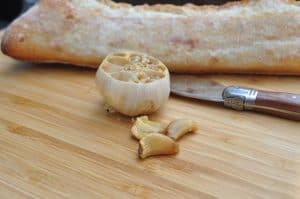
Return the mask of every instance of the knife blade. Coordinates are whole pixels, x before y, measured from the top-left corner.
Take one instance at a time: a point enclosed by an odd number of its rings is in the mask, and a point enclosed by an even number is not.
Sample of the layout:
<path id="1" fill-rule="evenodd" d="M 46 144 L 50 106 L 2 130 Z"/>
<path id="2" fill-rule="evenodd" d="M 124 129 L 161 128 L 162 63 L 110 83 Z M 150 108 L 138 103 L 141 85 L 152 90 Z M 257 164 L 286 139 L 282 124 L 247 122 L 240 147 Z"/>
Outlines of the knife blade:
<path id="1" fill-rule="evenodd" d="M 222 95 L 223 92 L 226 87 L 214 81 L 203 79 L 197 76 L 177 75 L 171 75 L 171 92 L 175 94 L 183 96 L 207 101 L 220 102 L 224 102 Z"/>
<path id="2" fill-rule="evenodd" d="M 281 117 L 288 119 L 296 120 L 300 120 L 300 95 L 291 93 L 277 92 L 266 91 L 243 87 L 235 86 L 229 86 L 227 87 L 217 82 L 201 78 L 200 76 L 184 75 L 179 75 L 171 74 L 171 93 L 182 96 L 206 101 L 210 101 L 218 103 L 222 103 L 226 107 L 241 111 L 246 110 L 252 110 L 257 112 L 266 113 Z"/>

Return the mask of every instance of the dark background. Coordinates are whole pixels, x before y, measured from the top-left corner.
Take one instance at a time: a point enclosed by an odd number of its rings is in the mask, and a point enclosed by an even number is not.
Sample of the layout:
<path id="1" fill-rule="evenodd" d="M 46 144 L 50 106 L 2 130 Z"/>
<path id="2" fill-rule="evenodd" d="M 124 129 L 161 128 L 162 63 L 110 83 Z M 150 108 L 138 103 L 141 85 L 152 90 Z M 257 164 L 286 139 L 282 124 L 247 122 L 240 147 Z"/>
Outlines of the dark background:
<path id="1" fill-rule="evenodd" d="M 0 3 L 0 28 L 2 28 L 9 24 L 9 23 L 23 12 L 25 11 L 37 1 L 35 0 L 2 0 Z"/>
<path id="2" fill-rule="evenodd" d="M 197 5 L 210 4 L 217 4 L 215 5 L 223 4 L 229 1 L 235 1 L 233 0 L 115 0 L 115 2 L 125 2 L 130 3 L 135 5 L 138 4 L 142 4 L 146 3 L 150 4 L 154 4 L 158 3 L 165 4 L 170 3 L 168 4 L 182 5 L 186 3 L 192 3 Z"/>

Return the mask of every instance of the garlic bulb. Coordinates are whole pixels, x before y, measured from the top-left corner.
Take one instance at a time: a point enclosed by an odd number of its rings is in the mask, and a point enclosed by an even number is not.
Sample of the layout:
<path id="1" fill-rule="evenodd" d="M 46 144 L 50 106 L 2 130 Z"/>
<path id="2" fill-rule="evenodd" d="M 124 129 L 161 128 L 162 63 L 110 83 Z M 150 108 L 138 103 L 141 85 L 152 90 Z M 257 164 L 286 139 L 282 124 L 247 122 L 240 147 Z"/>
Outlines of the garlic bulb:
<path id="1" fill-rule="evenodd" d="M 107 56 L 102 63 L 99 68 L 96 75 L 96 82 L 100 92 L 102 95 L 106 103 L 111 106 L 117 111 L 129 116 L 135 116 L 143 114 L 147 114 L 157 111 L 167 100 L 170 93 L 170 78 L 168 69 L 162 62 L 155 58 L 142 53 L 136 52 L 126 51 L 124 52 L 114 53 Z"/>

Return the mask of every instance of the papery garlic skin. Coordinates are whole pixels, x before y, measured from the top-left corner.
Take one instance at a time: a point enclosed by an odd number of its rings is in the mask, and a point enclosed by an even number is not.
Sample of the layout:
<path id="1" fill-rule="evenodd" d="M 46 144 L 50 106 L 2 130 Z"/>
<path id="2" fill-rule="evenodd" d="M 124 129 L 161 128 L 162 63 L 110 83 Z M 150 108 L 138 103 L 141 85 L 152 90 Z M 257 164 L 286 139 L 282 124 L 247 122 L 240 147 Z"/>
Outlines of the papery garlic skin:
<path id="1" fill-rule="evenodd" d="M 134 82 L 130 80 L 120 80 L 115 78 L 110 74 L 104 70 L 102 66 L 109 63 L 104 60 L 103 64 L 101 64 L 97 72 L 96 77 L 96 84 L 106 103 L 113 107 L 117 111 L 123 114 L 130 116 L 135 116 L 143 114 L 147 114 L 152 113 L 156 111 L 168 100 L 170 92 L 170 76 L 166 67 L 163 73 L 163 77 L 146 83 L 140 82 Z M 128 75 L 128 71 L 124 71 L 124 74 Z M 116 72 L 111 74 L 116 74 Z"/>

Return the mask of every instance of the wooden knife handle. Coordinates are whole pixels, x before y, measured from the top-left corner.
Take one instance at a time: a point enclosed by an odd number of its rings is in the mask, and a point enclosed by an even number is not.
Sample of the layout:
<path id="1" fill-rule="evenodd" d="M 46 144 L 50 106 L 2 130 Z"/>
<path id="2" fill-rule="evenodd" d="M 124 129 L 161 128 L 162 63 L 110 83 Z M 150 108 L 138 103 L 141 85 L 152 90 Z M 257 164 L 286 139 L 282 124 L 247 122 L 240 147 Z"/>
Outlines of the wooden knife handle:
<path id="1" fill-rule="evenodd" d="M 286 119 L 300 120 L 300 95 L 296 94 L 279 92 L 275 92 L 263 91 L 259 90 L 255 101 L 255 105 L 253 106 L 253 110 L 260 112 L 272 114 L 281 117 L 288 118 Z"/>
<path id="2" fill-rule="evenodd" d="M 300 95 L 296 94 L 279 92 L 272 92 L 240 87 L 235 86 L 231 86 L 226 88 L 223 92 L 224 106 L 232 108 L 238 110 L 252 110 L 257 112 L 266 113 L 292 120 L 296 120 L 300 121 Z"/>

